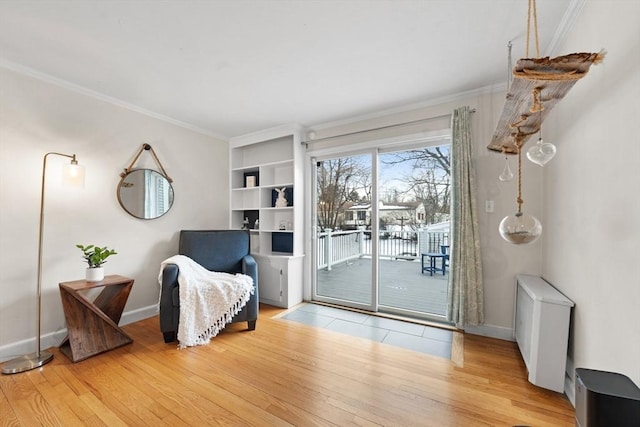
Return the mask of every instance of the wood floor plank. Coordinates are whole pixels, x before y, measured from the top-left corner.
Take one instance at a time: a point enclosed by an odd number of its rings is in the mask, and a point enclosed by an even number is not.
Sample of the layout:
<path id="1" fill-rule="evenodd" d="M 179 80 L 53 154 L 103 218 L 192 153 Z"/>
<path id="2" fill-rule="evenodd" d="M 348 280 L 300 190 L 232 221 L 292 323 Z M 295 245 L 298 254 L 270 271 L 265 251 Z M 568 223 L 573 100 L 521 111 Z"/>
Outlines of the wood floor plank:
<path id="1" fill-rule="evenodd" d="M 3 414 L 0 418 L 0 426 L 5 427 L 10 427 L 19 426 L 18 419 L 13 409 L 10 404 L 8 399 L 4 392 L 3 385 L 5 388 L 9 381 L 0 383 L 0 414 Z"/>
<path id="2" fill-rule="evenodd" d="M 164 425 L 162 418 L 168 411 L 162 413 L 158 416 L 147 408 L 154 405 L 155 401 L 147 396 L 138 392 L 129 381 L 125 380 L 118 372 L 120 361 L 114 361 L 111 357 L 92 358 L 93 366 L 85 365 L 82 372 L 83 381 L 92 387 L 101 390 L 99 398 L 106 406 L 110 408 L 129 425 L 141 425 L 159 426 Z M 75 369 L 81 365 L 74 365 Z"/>
<path id="3" fill-rule="evenodd" d="M 82 400 L 78 399 L 78 394 L 69 385 L 65 380 L 54 387 L 55 392 L 60 399 L 63 399 L 75 416 L 84 422 L 95 415 L 93 412 Z M 64 371 L 66 376 L 68 373 L 66 367 L 51 366 L 47 369 L 50 371 L 55 369 L 59 371 Z"/>
<path id="4" fill-rule="evenodd" d="M 22 425 L 29 422 L 43 426 L 62 426 L 53 410 L 49 404 L 38 391 L 28 377 L 37 373 L 31 372 L 27 372 L 22 375 L 13 375 L 9 377 L 7 382 L 3 386 L 3 390 L 21 426 Z"/>
<path id="5" fill-rule="evenodd" d="M 127 426 L 126 420 L 118 416 L 119 408 L 109 408 L 95 393 L 87 393 L 79 396 L 79 399 L 83 401 L 88 407 L 92 409 L 96 416 L 106 425 L 112 427 Z"/>
<path id="6" fill-rule="evenodd" d="M 84 425 L 81 420 L 67 403 L 63 394 L 59 393 L 53 385 L 47 381 L 33 381 L 39 377 L 33 376 L 29 379 L 31 379 L 38 391 L 42 396 L 50 405 L 55 414 L 58 419 L 64 420 L 65 427 L 70 426 L 80 426 Z M 46 370 L 43 369 L 36 373 L 41 374 Z M 43 374 L 39 378 L 45 378 Z"/>
<path id="7" fill-rule="evenodd" d="M 256 331 L 246 331 L 246 324 L 232 324 L 208 345 L 178 350 L 175 343 L 164 344 L 156 316 L 125 326 L 125 330 L 135 341 L 131 344 L 74 364 L 54 348 L 54 361 L 40 369 L 26 373 L 0 376 L 0 425 L 15 426 L 47 425 L 129 426 L 191 426 L 214 425 L 262 426 L 270 425 L 339 426 L 494 426 L 498 425 L 569 426 L 574 425 L 574 410 L 564 395 L 541 389 L 529 383 L 525 366 L 514 343 L 470 335 L 460 334 L 456 341 L 457 362 L 277 318 L 284 310 L 262 305 Z"/>
<path id="8" fill-rule="evenodd" d="M 145 376 L 145 385 L 141 383 L 140 387 L 147 388 L 151 386 L 157 397 L 166 402 L 163 406 L 175 410 L 180 406 L 179 415 L 185 422 L 193 424 L 193 419 L 204 421 L 208 423 L 222 421 L 239 425 L 243 419 L 236 417 L 227 409 L 210 401 L 205 395 L 204 390 L 200 390 L 192 384 L 190 372 L 178 366 L 165 363 L 168 361 L 158 362 L 149 357 L 142 361 L 134 355 L 126 355 L 128 365 L 135 368 L 136 374 Z"/>
<path id="9" fill-rule="evenodd" d="M 305 363 L 300 356 L 292 353 L 286 354 L 279 354 L 281 350 L 277 351 L 265 352 L 258 348 L 254 348 L 246 344 L 244 349 L 239 348 L 236 360 L 245 367 L 246 374 L 251 377 L 265 377 L 259 373 L 270 369 L 269 376 L 260 387 L 273 393 L 276 386 L 281 393 L 295 394 L 293 404 L 300 408 L 306 408 L 310 403 L 320 400 L 328 400 L 327 397 L 336 396 L 336 398 L 345 392 L 350 394 L 350 380 L 347 376 L 334 373 L 323 364 Z M 339 407 L 334 407 L 334 416 L 338 416 L 337 412 L 344 412 L 336 419 L 332 419 L 333 422 L 342 422 L 354 420 L 354 414 L 346 412 Z M 246 355 L 251 353 L 264 354 L 260 359 L 251 358 Z M 362 392 L 362 384 L 357 384 L 357 393 Z M 369 409 L 374 412 L 379 409 L 372 405 Z M 340 367 L 334 360 L 331 366 Z M 327 416 L 325 410 L 322 416 Z M 323 411 L 318 411 L 318 416 Z M 358 372 L 357 368 L 352 372 Z"/>

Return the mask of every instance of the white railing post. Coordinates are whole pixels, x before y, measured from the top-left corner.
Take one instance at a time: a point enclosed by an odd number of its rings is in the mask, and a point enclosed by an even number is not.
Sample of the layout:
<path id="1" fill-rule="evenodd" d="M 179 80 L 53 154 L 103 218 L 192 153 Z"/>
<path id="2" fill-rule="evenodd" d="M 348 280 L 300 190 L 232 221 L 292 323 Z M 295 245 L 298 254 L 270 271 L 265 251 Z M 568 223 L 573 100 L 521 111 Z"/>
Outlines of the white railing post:
<path id="1" fill-rule="evenodd" d="M 359 257 L 363 256 L 365 252 L 365 238 L 364 229 L 360 228 L 359 231 L 358 237 L 359 241 Z"/>
<path id="2" fill-rule="evenodd" d="M 325 246 L 325 257 L 327 265 L 327 271 L 331 271 L 332 261 L 332 229 L 325 229 L 326 233 L 327 233 L 326 237 Z"/>

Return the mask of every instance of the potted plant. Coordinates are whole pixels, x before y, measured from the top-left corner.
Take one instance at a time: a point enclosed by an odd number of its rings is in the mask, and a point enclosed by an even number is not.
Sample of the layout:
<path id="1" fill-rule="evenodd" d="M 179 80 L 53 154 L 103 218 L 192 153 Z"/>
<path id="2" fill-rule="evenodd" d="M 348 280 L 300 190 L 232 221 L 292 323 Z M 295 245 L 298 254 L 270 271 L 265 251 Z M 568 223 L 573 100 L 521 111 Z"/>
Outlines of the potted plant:
<path id="1" fill-rule="evenodd" d="M 92 282 L 100 281 L 104 279 L 104 269 L 102 266 L 106 261 L 109 256 L 117 254 L 115 250 L 104 247 L 99 247 L 95 245 L 89 245 L 85 246 L 78 244 L 75 246 L 83 252 L 83 259 L 87 262 L 88 266 L 86 270 L 86 280 Z"/>

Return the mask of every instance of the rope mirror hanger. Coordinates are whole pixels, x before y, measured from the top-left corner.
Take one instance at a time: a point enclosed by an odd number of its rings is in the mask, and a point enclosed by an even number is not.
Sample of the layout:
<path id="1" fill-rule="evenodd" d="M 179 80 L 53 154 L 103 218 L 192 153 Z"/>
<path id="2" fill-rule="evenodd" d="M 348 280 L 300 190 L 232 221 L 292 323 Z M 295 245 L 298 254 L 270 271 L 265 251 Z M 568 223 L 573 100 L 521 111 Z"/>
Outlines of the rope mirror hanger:
<path id="1" fill-rule="evenodd" d="M 118 200 L 122 208 L 131 215 L 140 219 L 155 219 L 167 213 L 172 206 L 174 198 L 174 191 L 171 184 L 173 180 L 167 174 L 151 145 L 145 143 L 138 151 L 130 165 L 120 174 L 121 179 L 117 189 Z M 146 151 L 150 153 L 161 172 L 151 169 L 141 168 L 133 169 L 141 154 Z"/>

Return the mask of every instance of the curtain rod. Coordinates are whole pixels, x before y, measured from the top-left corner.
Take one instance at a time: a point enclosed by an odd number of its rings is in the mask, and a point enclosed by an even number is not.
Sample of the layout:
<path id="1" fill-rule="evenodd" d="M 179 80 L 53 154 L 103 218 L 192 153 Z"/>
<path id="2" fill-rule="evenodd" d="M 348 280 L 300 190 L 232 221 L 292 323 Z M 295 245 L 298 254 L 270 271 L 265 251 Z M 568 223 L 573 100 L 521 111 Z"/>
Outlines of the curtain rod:
<path id="1" fill-rule="evenodd" d="M 356 135 L 369 132 L 388 129 L 423 122 L 429 121 L 449 116 L 453 113 L 450 113 L 441 115 L 422 119 L 421 119 L 400 123 L 373 128 L 350 132 L 316 139 L 311 139 L 302 141 L 302 144 L 307 144 L 342 137 Z M 470 113 L 475 113 L 477 109 L 473 108 L 474 109 L 470 109 Z M 309 134 L 315 133 L 312 130 Z"/>

